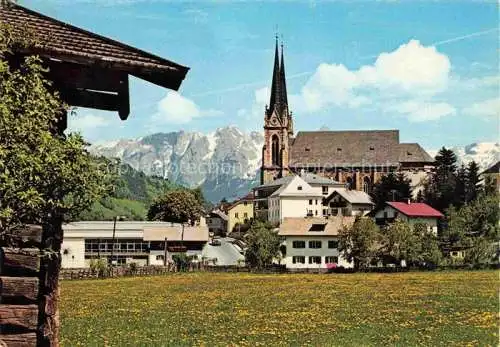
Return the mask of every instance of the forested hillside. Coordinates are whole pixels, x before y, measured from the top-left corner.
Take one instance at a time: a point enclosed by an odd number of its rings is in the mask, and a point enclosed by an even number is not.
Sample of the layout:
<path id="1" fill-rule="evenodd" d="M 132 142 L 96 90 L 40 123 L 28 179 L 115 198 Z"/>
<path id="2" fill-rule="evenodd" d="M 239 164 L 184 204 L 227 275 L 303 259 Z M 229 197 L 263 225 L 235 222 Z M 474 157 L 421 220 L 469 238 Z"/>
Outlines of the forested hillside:
<path id="1" fill-rule="evenodd" d="M 112 220 L 116 216 L 123 217 L 127 220 L 145 220 L 148 207 L 154 198 L 170 190 L 181 187 L 165 179 L 155 176 L 149 176 L 132 168 L 130 165 L 117 162 L 114 163 L 104 158 L 99 158 L 103 165 L 110 174 L 110 191 L 109 196 L 102 199 L 93 205 L 91 209 L 80 214 L 78 220 L 94 220 L 101 221 Z"/>

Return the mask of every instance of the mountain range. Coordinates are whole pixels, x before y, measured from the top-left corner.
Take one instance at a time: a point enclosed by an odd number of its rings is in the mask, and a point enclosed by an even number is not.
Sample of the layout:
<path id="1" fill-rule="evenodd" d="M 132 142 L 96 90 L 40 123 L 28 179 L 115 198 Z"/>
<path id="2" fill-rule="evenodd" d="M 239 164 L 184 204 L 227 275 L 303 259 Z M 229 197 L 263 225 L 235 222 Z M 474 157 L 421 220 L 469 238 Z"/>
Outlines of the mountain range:
<path id="1" fill-rule="evenodd" d="M 196 187 L 201 186 L 207 199 L 213 202 L 219 201 L 223 198 L 231 200 L 244 195 L 259 182 L 259 169 L 264 136 L 259 132 L 246 133 L 233 126 L 228 126 L 207 134 L 196 132 L 183 132 L 157 133 L 137 139 L 123 139 L 115 141 L 96 143 L 89 148 L 92 153 L 110 158 L 118 158 L 123 162 L 148 175 L 164 177 L 174 183 L 190 187 Z M 481 169 L 485 169 L 498 161 L 500 157 L 500 143 L 481 142 L 483 143 L 474 143 L 464 147 L 452 147 L 460 162 L 466 163 L 474 160 L 480 165 Z M 428 149 L 428 154 L 435 156 L 437 150 Z"/>

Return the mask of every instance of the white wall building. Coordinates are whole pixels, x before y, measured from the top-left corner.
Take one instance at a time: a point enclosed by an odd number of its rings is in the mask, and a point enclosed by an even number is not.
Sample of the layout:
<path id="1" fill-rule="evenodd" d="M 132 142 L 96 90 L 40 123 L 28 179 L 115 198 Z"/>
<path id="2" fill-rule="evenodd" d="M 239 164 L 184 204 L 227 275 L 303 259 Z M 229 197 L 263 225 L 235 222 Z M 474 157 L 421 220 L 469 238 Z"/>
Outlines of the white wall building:
<path id="1" fill-rule="evenodd" d="M 377 224 L 382 225 L 393 222 L 394 220 L 398 219 L 406 222 L 413 226 L 418 223 L 427 225 L 429 231 L 432 231 L 436 236 L 438 231 L 438 223 L 439 219 L 444 217 L 443 214 L 425 203 L 401 202 L 386 202 L 386 205 L 381 209 L 375 212 L 374 216 Z"/>
<path id="2" fill-rule="evenodd" d="M 333 217 L 328 219 L 322 218 L 285 218 L 279 229 L 279 235 L 285 237 L 286 251 L 284 262 L 287 268 L 292 269 L 326 269 L 333 264 L 347 268 L 353 267 L 353 264 L 344 259 L 338 248 L 338 231 L 345 225 L 349 226 L 354 223 L 355 217 Z"/>
<path id="3" fill-rule="evenodd" d="M 61 246 L 62 268 L 82 268 L 89 267 L 91 259 L 104 258 L 119 264 L 137 263 L 139 265 L 162 265 L 165 251 L 165 238 L 167 238 L 167 254 L 171 255 L 177 252 L 185 252 L 189 254 L 201 254 L 202 248 L 208 241 L 208 227 L 203 224 L 193 227 L 184 227 L 184 233 L 181 225 L 177 224 L 159 222 L 125 221 L 117 221 L 115 230 L 113 234 L 114 222 L 110 221 L 85 221 L 70 223 L 63 225 L 64 238 Z"/>

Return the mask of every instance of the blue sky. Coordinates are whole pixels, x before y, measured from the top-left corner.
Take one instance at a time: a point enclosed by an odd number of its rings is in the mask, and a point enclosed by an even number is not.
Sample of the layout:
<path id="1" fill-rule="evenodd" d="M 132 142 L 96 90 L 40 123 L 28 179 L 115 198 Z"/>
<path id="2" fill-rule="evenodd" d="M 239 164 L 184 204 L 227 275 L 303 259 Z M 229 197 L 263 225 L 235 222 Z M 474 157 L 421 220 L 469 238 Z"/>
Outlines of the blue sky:
<path id="1" fill-rule="evenodd" d="M 178 94 L 136 79 L 131 80 L 131 114 L 128 121 L 122 123 L 116 114 L 83 109 L 78 110 L 78 116 L 70 120 L 70 129 L 81 131 L 90 142 L 142 136 L 154 132 L 166 132 L 179 130 L 208 132 L 227 125 L 235 125 L 244 130 L 261 130 L 273 64 L 274 36 L 277 29 L 284 41 L 290 107 L 294 112 L 295 130 L 315 130 L 324 127 L 334 130 L 357 129 L 400 129 L 401 141 L 418 142 L 428 149 L 484 141 L 498 141 L 499 127 L 498 12 L 496 1 L 271 1 L 239 1 L 193 2 L 150 0 L 20 0 L 21 4 L 69 23 L 118 40 L 191 67 Z"/>

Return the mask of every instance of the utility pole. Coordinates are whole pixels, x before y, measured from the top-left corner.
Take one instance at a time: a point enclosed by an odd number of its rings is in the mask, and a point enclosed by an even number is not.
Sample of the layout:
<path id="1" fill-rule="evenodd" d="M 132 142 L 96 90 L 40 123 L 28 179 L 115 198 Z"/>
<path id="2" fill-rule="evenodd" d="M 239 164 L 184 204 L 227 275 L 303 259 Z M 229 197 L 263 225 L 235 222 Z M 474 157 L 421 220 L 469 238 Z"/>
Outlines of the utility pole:
<path id="1" fill-rule="evenodd" d="M 112 239 L 111 256 L 111 265 L 113 265 L 114 252 L 115 240 L 116 228 L 117 216 L 115 216 L 114 219 L 113 230 Z"/>
<path id="2" fill-rule="evenodd" d="M 167 258 L 168 254 L 167 243 L 168 240 L 166 236 L 165 238 L 164 245 L 164 266 L 167 266 Z"/>

